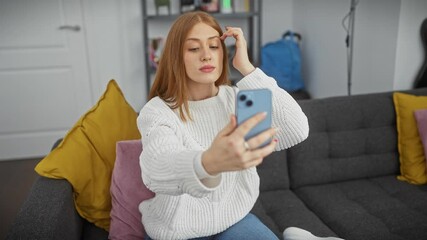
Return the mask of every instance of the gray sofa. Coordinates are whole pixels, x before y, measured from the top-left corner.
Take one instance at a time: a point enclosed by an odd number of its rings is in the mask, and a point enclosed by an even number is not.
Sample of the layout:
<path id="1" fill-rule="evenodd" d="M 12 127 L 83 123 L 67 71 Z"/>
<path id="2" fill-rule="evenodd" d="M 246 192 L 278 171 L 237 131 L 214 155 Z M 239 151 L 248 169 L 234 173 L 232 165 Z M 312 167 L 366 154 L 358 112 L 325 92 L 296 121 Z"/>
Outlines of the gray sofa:
<path id="1" fill-rule="evenodd" d="M 397 180 L 396 177 L 399 173 L 399 164 L 395 113 L 391 92 L 298 101 L 308 117 L 310 126 L 310 136 L 306 141 L 288 150 L 273 153 L 257 168 L 261 179 L 260 196 L 252 212 L 279 236 L 286 227 L 293 226 L 304 228 L 319 236 L 337 236 L 350 240 L 427 240 L 427 185 L 416 186 Z M 83 220 L 74 209 L 71 186 L 64 180 L 54 180 L 40 177 L 35 183 L 28 197 L 8 234 L 6 239 L 107 239 L 108 233 Z M 407 91 L 417 95 L 427 95 L 427 89 Z"/>

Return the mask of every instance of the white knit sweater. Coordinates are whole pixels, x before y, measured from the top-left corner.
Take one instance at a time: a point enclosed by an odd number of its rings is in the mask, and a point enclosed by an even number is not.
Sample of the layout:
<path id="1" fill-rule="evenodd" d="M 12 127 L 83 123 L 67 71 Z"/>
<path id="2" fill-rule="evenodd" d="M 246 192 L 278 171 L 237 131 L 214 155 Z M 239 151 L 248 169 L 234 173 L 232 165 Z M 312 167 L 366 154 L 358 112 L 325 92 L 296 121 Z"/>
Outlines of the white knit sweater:
<path id="1" fill-rule="evenodd" d="M 140 160 L 143 181 L 150 190 L 156 193 L 154 198 L 142 202 L 139 206 L 144 227 L 151 238 L 158 239 L 186 239 L 212 235 L 224 231 L 247 215 L 252 208 L 259 194 L 259 177 L 255 168 L 239 171 L 221 173 L 216 177 L 217 183 L 212 185 L 207 184 L 199 179 L 200 173 L 197 169 L 200 164 L 201 153 L 208 148 L 216 135 L 229 122 L 230 116 L 234 112 L 235 100 L 234 90 L 229 86 L 221 86 L 217 96 L 202 101 L 189 101 L 190 110 L 193 121 L 181 122 L 177 110 L 172 110 L 158 97 L 152 99 L 144 106 L 139 115 L 137 122 L 142 137 L 143 149 Z M 273 94 L 273 109 L 272 118 L 273 126 L 281 129 L 275 137 L 278 138 L 277 150 L 291 147 L 307 138 L 309 129 L 307 119 L 299 106 L 289 94 L 277 86 L 275 80 L 264 74 L 261 69 L 257 69 L 239 81 L 237 85 L 239 89 L 269 88 Z"/>

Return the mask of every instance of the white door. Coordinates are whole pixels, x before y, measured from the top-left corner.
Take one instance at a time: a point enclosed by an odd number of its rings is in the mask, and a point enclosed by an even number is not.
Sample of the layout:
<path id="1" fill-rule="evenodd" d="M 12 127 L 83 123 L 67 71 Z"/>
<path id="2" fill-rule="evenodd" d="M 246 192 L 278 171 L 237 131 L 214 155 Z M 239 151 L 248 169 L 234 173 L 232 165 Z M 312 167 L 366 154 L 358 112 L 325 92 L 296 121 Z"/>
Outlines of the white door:
<path id="1" fill-rule="evenodd" d="M 79 0 L 0 0 L 0 160 L 42 156 L 47 154 L 55 140 L 63 136 L 78 118 L 92 106 L 91 97 L 91 86 L 90 82 L 81 4 Z"/>

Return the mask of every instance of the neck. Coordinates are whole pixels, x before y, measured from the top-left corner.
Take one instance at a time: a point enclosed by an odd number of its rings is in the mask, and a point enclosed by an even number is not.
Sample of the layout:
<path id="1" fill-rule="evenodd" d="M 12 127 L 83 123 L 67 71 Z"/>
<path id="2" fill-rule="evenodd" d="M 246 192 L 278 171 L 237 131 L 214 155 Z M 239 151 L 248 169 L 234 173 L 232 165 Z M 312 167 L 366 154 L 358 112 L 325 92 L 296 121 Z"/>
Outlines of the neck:
<path id="1" fill-rule="evenodd" d="M 197 101 L 207 99 L 217 95 L 219 90 L 219 88 L 213 84 L 209 85 L 202 84 L 204 85 L 196 85 L 190 86 L 188 87 L 189 91 L 189 100 L 192 101 Z"/>

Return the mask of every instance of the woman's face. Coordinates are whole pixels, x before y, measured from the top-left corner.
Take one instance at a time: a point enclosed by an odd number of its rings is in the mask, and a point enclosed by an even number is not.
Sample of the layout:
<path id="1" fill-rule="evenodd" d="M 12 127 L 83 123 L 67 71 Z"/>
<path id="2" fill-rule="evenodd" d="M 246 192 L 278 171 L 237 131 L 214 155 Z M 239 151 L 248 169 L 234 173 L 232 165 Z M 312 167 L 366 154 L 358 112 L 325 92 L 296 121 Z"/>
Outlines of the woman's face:
<path id="1" fill-rule="evenodd" d="M 190 31 L 185 42 L 183 52 L 185 69 L 189 78 L 188 86 L 196 86 L 200 87 L 206 85 L 212 87 L 221 74 L 223 69 L 222 62 L 223 64 L 223 51 L 219 34 L 215 29 L 204 23 L 197 23 Z"/>

